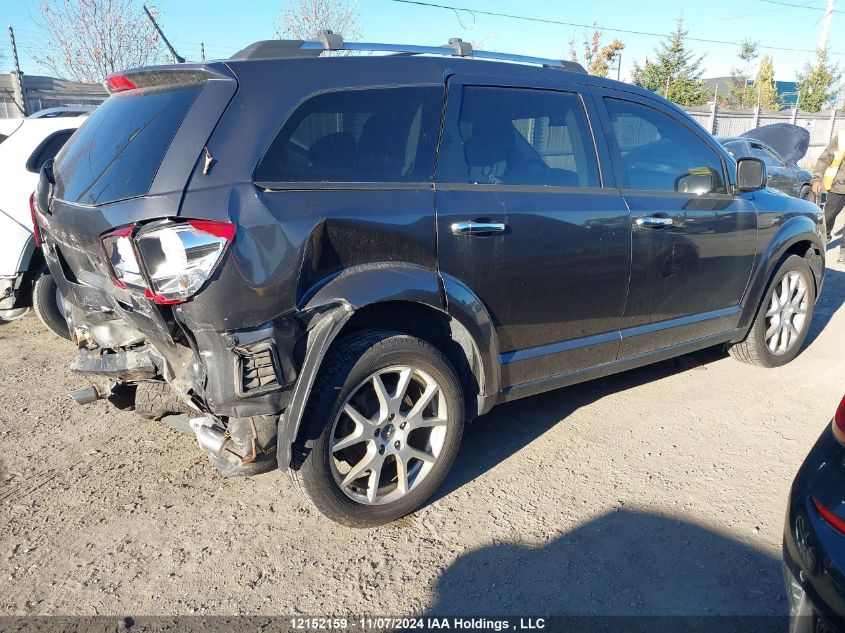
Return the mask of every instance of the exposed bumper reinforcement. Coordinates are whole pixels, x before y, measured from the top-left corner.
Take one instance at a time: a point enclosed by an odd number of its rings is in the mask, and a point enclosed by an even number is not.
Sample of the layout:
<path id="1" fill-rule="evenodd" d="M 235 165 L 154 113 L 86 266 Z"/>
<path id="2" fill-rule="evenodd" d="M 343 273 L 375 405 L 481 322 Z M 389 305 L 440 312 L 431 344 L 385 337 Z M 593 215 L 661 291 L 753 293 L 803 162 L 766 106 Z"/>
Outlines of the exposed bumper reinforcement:
<path id="1" fill-rule="evenodd" d="M 82 349 L 71 365 L 71 370 L 76 373 L 86 375 L 96 375 L 127 382 L 153 378 L 158 372 L 156 360 L 157 355 L 148 344 L 138 348 L 121 352 L 107 353 L 100 350 L 91 351 Z"/>

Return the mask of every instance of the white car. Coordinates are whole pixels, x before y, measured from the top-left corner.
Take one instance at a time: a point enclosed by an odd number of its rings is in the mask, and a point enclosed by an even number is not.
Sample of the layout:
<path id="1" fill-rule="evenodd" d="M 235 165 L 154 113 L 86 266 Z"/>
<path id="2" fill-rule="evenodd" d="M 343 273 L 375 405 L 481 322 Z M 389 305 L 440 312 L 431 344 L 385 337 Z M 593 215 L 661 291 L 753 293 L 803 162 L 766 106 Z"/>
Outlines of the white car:
<path id="1" fill-rule="evenodd" d="M 52 108 L 21 120 L 15 129 L 0 145 L 0 320 L 11 320 L 22 317 L 32 308 L 47 327 L 61 336 L 69 338 L 66 321 L 60 307 L 61 301 L 54 282 L 48 272 L 33 232 L 30 198 L 37 185 L 42 165 L 54 157 L 74 132 L 87 118 L 87 111 L 77 108 Z"/>

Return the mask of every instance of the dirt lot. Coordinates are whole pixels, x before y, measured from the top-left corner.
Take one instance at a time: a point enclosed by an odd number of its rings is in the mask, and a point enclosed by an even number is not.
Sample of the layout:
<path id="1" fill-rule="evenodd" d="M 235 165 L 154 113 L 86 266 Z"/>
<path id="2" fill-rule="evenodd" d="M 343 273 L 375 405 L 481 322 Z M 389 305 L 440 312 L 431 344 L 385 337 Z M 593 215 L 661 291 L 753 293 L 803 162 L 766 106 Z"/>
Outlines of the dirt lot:
<path id="1" fill-rule="evenodd" d="M 468 433 L 457 466 L 436 498 L 415 515 L 380 529 L 356 531 L 337 527 L 306 507 L 279 472 L 243 481 L 221 479 L 189 437 L 100 403 L 81 408 L 71 403 L 66 391 L 84 384 L 66 369 L 74 353 L 69 344 L 52 336 L 32 317 L 0 326 L 0 482 L 0 614 L 423 614 L 782 614 L 786 611 L 779 557 L 786 494 L 794 473 L 845 392 L 843 345 L 845 334 L 845 267 L 833 264 L 819 303 L 808 349 L 792 364 L 776 371 L 747 367 L 714 350 L 504 406 L 477 421 Z"/>

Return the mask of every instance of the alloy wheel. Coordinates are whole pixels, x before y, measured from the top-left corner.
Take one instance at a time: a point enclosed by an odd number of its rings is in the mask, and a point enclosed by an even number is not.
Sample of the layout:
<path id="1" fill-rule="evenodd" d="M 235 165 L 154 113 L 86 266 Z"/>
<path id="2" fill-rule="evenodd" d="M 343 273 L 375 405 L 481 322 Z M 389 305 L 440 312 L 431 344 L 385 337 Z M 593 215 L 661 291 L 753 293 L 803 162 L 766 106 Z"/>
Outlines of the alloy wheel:
<path id="1" fill-rule="evenodd" d="M 807 283 L 803 275 L 794 271 L 790 271 L 779 281 L 772 295 L 769 307 L 766 313 L 766 324 L 765 341 L 770 352 L 775 355 L 781 355 L 788 351 L 795 345 L 806 326 L 808 305 Z"/>
<path id="2" fill-rule="evenodd" d="M 442 451 L 449 428 L 446 397 L 442 388 L 430 374 L 416 367 L 401 365 L 379 370 L 360 382 L 350 393 L 333 424 L 329 438 L 330 464 L 337 485 L 351 499 L 364 505 L 378 505 L 396 501 L 415 489 L 430 473 Z"/>

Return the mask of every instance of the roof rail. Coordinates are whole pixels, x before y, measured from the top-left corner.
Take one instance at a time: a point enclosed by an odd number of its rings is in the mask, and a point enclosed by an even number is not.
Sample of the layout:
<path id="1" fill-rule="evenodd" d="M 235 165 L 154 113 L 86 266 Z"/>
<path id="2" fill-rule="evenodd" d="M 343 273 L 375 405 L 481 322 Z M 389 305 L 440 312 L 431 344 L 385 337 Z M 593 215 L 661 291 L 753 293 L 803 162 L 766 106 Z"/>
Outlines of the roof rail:
<path id="1" fill-rule="evenodd" d="M 471 44 L 459 38 L 451 38 L 446 46 L 425 46 L 379 43 L 357 42 L 345 42 L 342 36 L 329 31 L 321 31 L 315 40 L 268 40 L 256 42 L 231 56 L 231 60 L 280 59 L 316 57 L 325 51 L 352 51 L 385 52 L 403 55 L 431 55 L 450 56 L 531 64 L 583 73 L 587 72 L 578 62 L 480 50 L 475 50 Z"/>

